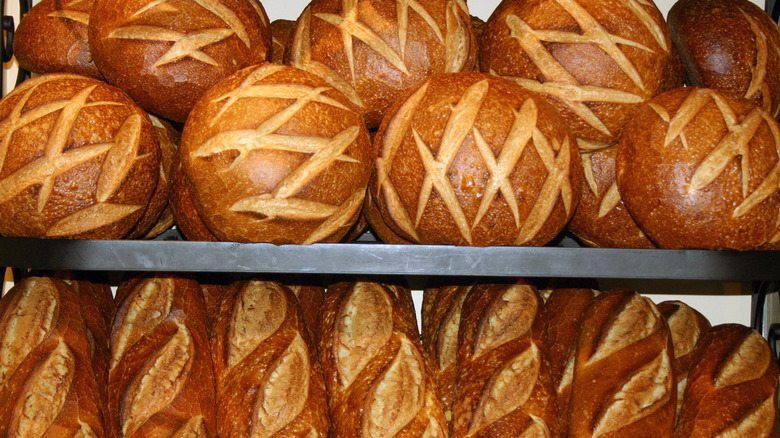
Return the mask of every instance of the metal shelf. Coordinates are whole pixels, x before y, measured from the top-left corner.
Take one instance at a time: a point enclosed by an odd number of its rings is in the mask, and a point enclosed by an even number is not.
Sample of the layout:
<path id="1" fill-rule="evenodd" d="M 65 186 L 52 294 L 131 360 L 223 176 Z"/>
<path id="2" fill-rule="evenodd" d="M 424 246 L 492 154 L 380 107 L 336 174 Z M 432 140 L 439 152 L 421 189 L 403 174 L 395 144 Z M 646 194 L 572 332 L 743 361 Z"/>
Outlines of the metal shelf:
<path id="1" fill-rule="evenodd" d="M 334 274 L 492 277 L 534 277 L 660 279 L 739 281 L 777 280 L 780 276 L 780 251 L 753 251 L 747 252 L 692 250 L 640 250 L 567 247 L 471 247 L 416 245 L 394 245 L 370 242 L 300 245 L 276 245 L 264 243 L 200 242 L 171 240 L 135 241 L 95 241 L 0 238 L 0 265 L 17 268 L 115 271 L 157 271 L 190 272 Z"/>

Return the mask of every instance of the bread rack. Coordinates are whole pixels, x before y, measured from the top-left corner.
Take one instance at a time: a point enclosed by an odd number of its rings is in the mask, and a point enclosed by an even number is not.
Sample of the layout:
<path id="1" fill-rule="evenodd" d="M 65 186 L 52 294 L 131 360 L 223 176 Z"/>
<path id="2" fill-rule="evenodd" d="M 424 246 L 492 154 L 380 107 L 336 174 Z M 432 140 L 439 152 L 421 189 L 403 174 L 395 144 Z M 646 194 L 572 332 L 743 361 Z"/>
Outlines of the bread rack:
<path id="1" fill-rule="evenodd" d="M 52 240 L 0 237 L 0 266 L 13 267 L 14 277 L 21 275 L 28 269 L 51 270 L 142 272 L 161 271 L 194 273 L 336 275 L 473 278 L 519 277 L 546 278 L 706 280 L 748 282 L 753 284 L 753 326 L 772 341 L 780 338 L 780 323 L 765 329 L 763 319 L 766 294 L 780 290 L 780 251 L 730 251 L 586 248 L 565 233 L 547 247 L 463 247 L 444 245 L 394 245 L 381 243 L 370 233 L 364 234 L 357 242 L 303 245 L 276 245 L 263 243 L 205 242 L 185 241 L 174 228 L 152 241 L 108 241 Z M 0 42 L 0 56 L 5 63 L 12 58 L 14 19 L 5 15 L 5 5 L 0 2 L 0 26 L 4 32 Z M 21 15 L 31 8 L 32 0 L 19 0 Z M 16 84 L 30 76 L 20 69 Z M 775 2 L 771 12 L 776 20 L 780 10 Z"/>

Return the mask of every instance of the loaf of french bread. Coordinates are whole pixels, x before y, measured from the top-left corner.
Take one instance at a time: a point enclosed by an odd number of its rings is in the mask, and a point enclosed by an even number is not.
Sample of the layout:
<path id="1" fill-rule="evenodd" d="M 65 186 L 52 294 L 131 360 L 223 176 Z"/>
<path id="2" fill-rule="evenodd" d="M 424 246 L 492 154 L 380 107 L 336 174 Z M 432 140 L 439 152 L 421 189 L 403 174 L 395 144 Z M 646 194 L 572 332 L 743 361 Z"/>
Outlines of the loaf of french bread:
<path id="1" fill-rule="evenodd" d="M 401 286 L 367 281 L 338 282 L 329 286 L 318 322 L 318 344 L 324 371 L 335 437 L 385 437 L 390 438 L 431 437 L 447 437 L 447 428 L 429 360 L 423 351 L 416 325 L 414 309 L 410 289 Z"/>
<path id="2" fill-rule="evenodd" d="M 735 324 L 721 324 L 712 328 L 701 337 L 694 350 L 687 386 L 683 398 L 683 405 L 675 432 L 675 438 L 736 437 L 766 438 L 780 436 L 777 408 L 778 369 L 777 360 L 765 339 L 756 331 L 746 326 Z"/>
<path id="3" fill-rule="evenodd" d="M 576 346 L 583 314 L 594 298 L 600 292 L 593 289 L 577 288 L 559 288 L 551 291 L 545 303 L 548 320 L 548 344 L 549 348 L 552 379 L 556 390 L 559 422 L 562 432 L 568 428 L 568 411 L 573 379 Z"/>
<path id="4" fill-rule="evenodd" d="M 44 437 L 49 438 L 104 437 L 103 415 L 98 387 L 92 368 L 90 345 L 79 299 L 71 286 L 56 278 L 29 276 L 16 283 L 0 301 L 0 401 L 0 435 L 12 437 Z"/>
<path id="5" fill-rule="evenodd" d="M 568 433 L 569 438 L 594 437 L 650 437 L 654 438 L 671 437 L 674 429 L 676 400 L 676 385 L 673 368 L 674 352 L 668 326 L 653 302 L 632 290 L 623 289 L 602 293 L 592 301 L 583 315 L 576 347 L 572 388 L 569 406 Z"/>
<path id="6" fill-rule="evenodd" d="M 702 314 L 688 305 L 680 301 L 665 301 L 658 304 L 658 309 L 668 324 L 672 338 L 674 350 L 674 372 L 677 385 L 677 415 L 679 416 L 682 405 L 683 397 L 691 365 L 694 348 L 702 335 L 712 327 L 709 320 Z"/>
<path id="7" fill-rule="evenodd" d="M 108 392 L 107 428 L 111 437 L 185 436 L 205 437 L 216 436 L 216 410 L 214 377 L 207 330 L 205 305 L 199 284 L 194 280 L 170 274 L 160 273 L 144 277 L 133 277 L 121 283 L 117 291 L 117 309 L 111 332 L 111 357 Z"/>
<path id="8" fill-rule="evenodd" d="M 543 302 L 536 288 L 529 283 L 522 280 L 512 284 L 479 284 L 469 293 L 464 302 L 458 338 L 456 389 L 453 408 L 452 438 L 476 437 L 539 436 L 558 437 L 558 425 L 556 400 L 547 348 L 547 318 Z"/>
<path id="9" fill-rule="evenodd" d="M 329 429 L 325 388 L 321 367 L 304 322 L 301 307 L 292 291 L 278 282 L 257 280 L 235 282 L 223 293 L 211 339 L 212 351 L 217 384 L 218 432 L 220 437 L 228 438 L 251 437 L 327 437 Z"/>
<path id="10" fill-rule="evenodd" d="M 422 341 L 424 349 L 431 359 L 445 417 L 449 424 L 452 420 L 452 408 L 455 391 L 455 386 L 457 367 L 458 336 L 465 298 L 473 288 L 473 285 L 453 285 L 428 288 L 424 289 L 421 313 L 421 329 Z"/>

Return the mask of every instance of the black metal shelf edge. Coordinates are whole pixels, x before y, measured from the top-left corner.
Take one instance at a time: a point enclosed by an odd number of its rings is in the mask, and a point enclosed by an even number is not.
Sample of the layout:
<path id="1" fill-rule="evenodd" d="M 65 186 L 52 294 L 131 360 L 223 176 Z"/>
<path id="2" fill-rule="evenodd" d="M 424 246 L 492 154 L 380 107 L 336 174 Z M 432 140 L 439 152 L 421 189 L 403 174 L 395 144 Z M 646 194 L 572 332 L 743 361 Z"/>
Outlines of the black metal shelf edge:
<path id="1" fill-rule="evenodd" d="M 691 250 L 640 250 L 552 247 L 470 247 L 368 243 L 293 245 L 276 245 L 264 243 L 241 244 L 228 242 L 154 241 L 95 241 L 0 238 L 0 266 L 19 268 L 79 270 L 253 273 L 274 273 L 507 277 L 560 277 L 664 279 L 739 281 L 772 280 L 780 279 L 780 251 L 754 251 L 746 252 Z"/>

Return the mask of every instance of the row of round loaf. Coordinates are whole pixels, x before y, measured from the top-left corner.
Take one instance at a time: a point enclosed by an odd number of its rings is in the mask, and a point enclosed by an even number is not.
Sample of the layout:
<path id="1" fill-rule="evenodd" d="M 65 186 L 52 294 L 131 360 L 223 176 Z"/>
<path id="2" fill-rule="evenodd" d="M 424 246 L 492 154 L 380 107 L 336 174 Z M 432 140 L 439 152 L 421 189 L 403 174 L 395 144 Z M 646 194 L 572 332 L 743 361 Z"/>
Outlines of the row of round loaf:
<path id="1" fill-rule="evenodd" d="M 22 66 L 38 73 L 66 71 L 100 77 L 124 90 L 150 112 L 183 123 L 193 106 L 206 90 L 241 68 L 268 60 L 283 58 L 284 47 L 279 48 L 274 55 L 268 18 L 259 0 L 182 1 L 178 2 L 90 0 L 67 4 L 52 0 L 45 0 L 21 20 L 14 46 Z M 347 95 L 370 126 L 378 125 L 384 110 L 400 92 L 434 73 L 459 71 L 473 68 L 476 50 L 466 3 L 461 0 L 422 0 L 402 8 L 390 0 L 342 3 L 326 0 L 315 0 L 301 14 L 286 61 L 316 73 Z M 354 34 L 359 43 L 351 42 L 345 33 Z"/>
<path id="2" fill-rule="evenodd" d="M 609 59 L 600 59 L 592 53 L 560 49 L 550 54 L 560 65 L 544 57 L 506 63 L 503 46 L 520 44 L 521 54 L 548 38 L 560 39 L 555 47 L 574 46 L 570 35 L 542 33 L 567 12 L 554 4 L 527 8 L 506 1 L 490 18 L 481 46 L 480 68 L 510 79 L 502 82 L 490 77 L 464 74 L 417 78 L 389 110 L 370 154 L 364 128 L 352 110 L 355 97 L 330 76 L 319 74 L 324 82 L 274 66 L 251 67 L 219 83 L 201 98 L 184 129 L 180 183 L 175 188 L 173 210 L 185 235 L 194 239 L 288 243 L 333 242 L 363 231 L 366 217 L 381 239 L 389 242 L 474 245 L 544 245 L 567 225 L 582 241 L 595 246 L 752 249 L 763 246 L 771 249 L 780 243 L 780 156 L 775 135 L 777 130 L 767 113 L 757 113 L 721 93 L 704 90 L 684 105 L 647 99 L 681 82 L 659 80 L 659 71 L 675 70 L 674 54 L 665 25 L 652 6 L 643 14 L 619 4 L 609 6 L 623 25 L 639 17 L 647 18 L 632 36 L 637 47 L 654 48 L 661 58 L 619 57 L 592 22 L 615 19 L 598 15 L 587 1 L 568 12 L 586 30 L 596 49 L 610 54 Z M 635 96 L 629 106 L 607 103 L 604 117 L 596 110 L 610 138 L 587 134 L 571 117 L 587 119 L 580 103 L 569 102 L 559 91 L 605 87 L 595 94 L 606 95 L 612 84 L 628 85 L 623 91 Z M 625 169 L 611 169 L 610 149 L 583 152 L 583 179 L 576 147 L 583 151 L 614 142 L 623 131 L 643 133 L 649 125 L 655 126 L 669 155 L 653 159 L 657 174 L 647 172 L 640 154 L 656 148 L 642 136 L 620 162 Z M 7 211 L 38 209 L 27 217 L 49 221 L 37 227 L 35 237 L 97 237 L 99 232 L 64 233 L 52 224 L 74 214 L 75 206 L 41 205 L 48 190 L 45 183 L 36 206 L 29 197 L 12 202 Z M 296 50 L 312 50 L 309 19 L 322 26 L 328 13 L 313 3 L 292 35 Z M 601 84 L 587 84 L 575 59 L 604 60 L 604 75 L 591 77 Z M 538 87 L 509 69 L 531 63 L 542 69 L 544 87 Z M 79 199 L 79 206 L 101 210 L 71 183 L 63 195 Z M 123 203 L 104 220 L 110 227 L 136 204 Z M 567 69 L 579 85 L 556 83 L 561 68 Z M 665 172 L 685 156 L 689 172 Z M 688 138 L 707 138 L 693 151 L 688 149 Z M 373 172 L 370 194 L 364 202 L 367 172 Z M 18 168 L 10 167 L 3 172 L 12 180 L 19 177 Z M 139 234 L 104 233 L 102 238 L 123 238 Z M 316 61 L 292 63 L 311 72 Z M 27 180 L 26 192 L 35 192 L 40 182 Z M 41 218 L 44 208 L 58 212 L 56 218 Z M 312 97 L 322 85 L 333 89 Z M 738 120 L 746 113 L 751 115 L 749 125 Z M 90 167 L 99 167 L 102 157 L 95 157 Z M 31 154 L 40 154 L 47 148 L 41 144 Z M 159 209 L 149 208 L 148 213 L 157 217 Z M 662 114 L 648 112 L 664 106 Z M 623 175 L 619 185 L 612 174 Z M 698 104 L 712 98 L 708 107 Z M 3 234 L 20 235 L 17 229 Z M 619 116 L 611 122 L 606 114 Z"/>
<path id="3" fill-rule="evenodd" d="M 0 411 L 0 432 L 17 436 L 46 436 L 56 430 L 59 437 L 223 436 L 392 437 L 617 436 L 657 437 L 730 436 L 773 437 L 778 433 L 777 398 L 778 367 L 768 344 L 757 332 L 735 323 L 713 327 L 698 312 L 676 301 L 657 306 L 629 289 L 604 292 L 580 289 L 557 289 L 541 294 L 529 282 L 483 283 L 426 289 L 423 300 L 422 341 L 417 330 L 410 290 L 398 284 L 359 280 L 334 283 L 326 288 L 308 285 L 285 286 L 275 281 L 251 280 L 206 285 L 178 275 L 155 274 L 122 281 L 113 306 L 109 287 L 81 278 L 30 276 L 17 283 L 0 302 L 1 365 L 0 392 L 7 402 Z"/>
<path id="4" fill-rule="evenodd" d="M 363 210 L 381 239 L 390 242 L 477 245 L 544 245 L 567 225 L 579 237 L 600 246 L 659 246 L 751 249 L 778 241 L 780 209 L 780 127 L 761 109 L 724 93 L 693 87 L 672 89 L 644 105 L 628 125 L 619 146 L 586 153 L 583 167 L 573 139 L 555 110 L 543 100 L 508 81 L 475 72 L 434 76 L 399 102 L 376 134 L 373 159 L 368 132 L 344 97 L 309 74 L 291 67 L 268 64 L 248 68 L 210 90 L 196 107 L 184 131 L 177 165 L 174 156 L 176 132 L 158 119 L 147 116 L 116 89 L 92 79 L 71 75 L 45 75 L 28 81 L 0 102 L 10 139 L 6 152 L 2 231 L 5 236 L 115 238 L 144 235 L 157 222 L 162 230 L 171 223 L 160 219 L 170 194 L 173 213 L 185 236 L 198 240 L 262 241 L 277 243 L 306 243 L 342 240 L 355 226 Z M 299 96 L 293 104 L 278 96 Z M 121 105 L 99 93 L 112 93 Z M 371 185 L 370 196 L 364 201 L 366 186 Z M 63 129 L 79 134 L 62 137 Z"/>

